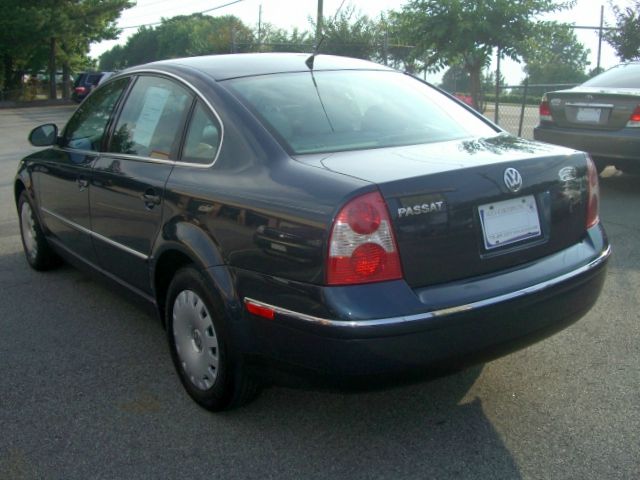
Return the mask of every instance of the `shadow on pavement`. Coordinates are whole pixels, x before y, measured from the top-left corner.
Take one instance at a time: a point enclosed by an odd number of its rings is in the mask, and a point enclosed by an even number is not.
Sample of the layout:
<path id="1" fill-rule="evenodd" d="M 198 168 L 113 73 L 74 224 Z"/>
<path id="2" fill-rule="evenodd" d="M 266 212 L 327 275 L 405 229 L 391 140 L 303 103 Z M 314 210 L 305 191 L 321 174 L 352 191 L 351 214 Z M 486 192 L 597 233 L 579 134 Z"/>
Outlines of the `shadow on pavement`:
<path id="1" fill-rule="evenodd" d="M 10 276 L 0 289 L 0 304 L 5 305 L 0 340 L 2 391 L 0 419 L 4 431 L 0 443 L 0 477 L 18 478 L 243 478 L 309 479 L 318 478 L 463 478 L 520 479 L 519 468 L 477 399 L 464 398 L 483 370 L 480 366 L 432 381 L 373 392 L 343 394 L 272 387 L 245 408 L 214 415 L 194 405 L 183 390 L 172 368 L 161 325 L 138 308 L 70 266 L 43 275 L 30 270 L 19 252 L 0 257 L 0 269 Z"/>

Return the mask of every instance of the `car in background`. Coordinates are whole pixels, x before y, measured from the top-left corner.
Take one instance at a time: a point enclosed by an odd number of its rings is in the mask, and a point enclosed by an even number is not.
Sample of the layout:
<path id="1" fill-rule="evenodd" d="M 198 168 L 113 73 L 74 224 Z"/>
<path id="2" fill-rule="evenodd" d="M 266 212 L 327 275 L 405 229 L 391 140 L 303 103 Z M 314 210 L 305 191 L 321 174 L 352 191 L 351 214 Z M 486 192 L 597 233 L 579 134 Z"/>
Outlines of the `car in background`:
<path id="1" fill-rule="evenodd" d="M 112 72 L 83 72 L 78 75 L 73 86 L 72 99 L 79 103 L 91 93 L 94 88 L 114 74 Z"/>
<path id="2" fill-rule="evenodd" d="M 539 125 L 534 128 L 534 139 L 589 152 L 600 171 L 608 165 L 614 165 L 621 170 L 632 173 L 640 173 L 640 62 L 627 62 L 614 67 L 571 89 L 549 92 L 544 95 L 539 108 L 540 120 Z"/>
<path id="3" fill-rule="evenodd" d="M 590 157 L 583 152 L 512 137 L 472 109 L 419 79 L 371 62 L 326 55 L 290 54 L 244 54 L 195 57 L 137 66 L 115 74 L 82 103 L 61 132 L 52 123 L 38 127 L 29 135 L 32 145 L 50 147 L 27 156 L 19 164 L 14 190 L 26 260 L 36 271 L 54 267 L 61 257 L 103 275 L 154 305 L 165 328 L 174 366 L 188 394 L 203 407 L 216 411 L 248 401 L 263 383 L 281 379 L 275 372 L 349 386 L 361 382 L 377 384 L 411 375 L 452 369 L 498 357 L 546 337 L 581 318 L 593 305 L 602 289 L 610 247 L 599 217 L 598 176 Z"/>

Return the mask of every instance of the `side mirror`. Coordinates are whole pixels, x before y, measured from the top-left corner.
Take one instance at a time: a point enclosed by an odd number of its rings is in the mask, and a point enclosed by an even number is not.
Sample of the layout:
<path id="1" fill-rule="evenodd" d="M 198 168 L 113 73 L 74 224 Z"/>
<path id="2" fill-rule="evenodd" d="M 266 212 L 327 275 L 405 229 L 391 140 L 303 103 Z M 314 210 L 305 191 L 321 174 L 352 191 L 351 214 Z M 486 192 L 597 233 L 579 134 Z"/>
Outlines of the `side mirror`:
<path id="1" fill-rule="evenodd" d="M 34 146 L 38 147 L 51 146 L 56 144 L 58 135 L 58 129 L 56 125 L 51 123 L 52 124 L 45 124 L 35 128 L 30 132 L 28 139 L 30 143 Z"/>

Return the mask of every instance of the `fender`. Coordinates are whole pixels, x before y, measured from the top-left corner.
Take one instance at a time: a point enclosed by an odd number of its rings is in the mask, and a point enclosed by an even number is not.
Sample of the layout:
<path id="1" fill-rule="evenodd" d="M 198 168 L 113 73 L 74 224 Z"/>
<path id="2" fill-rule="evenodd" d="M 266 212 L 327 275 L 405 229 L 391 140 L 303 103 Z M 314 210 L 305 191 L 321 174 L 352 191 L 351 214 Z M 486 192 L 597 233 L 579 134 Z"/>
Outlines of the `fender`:
<path id="1" fill-rule="evenodd" d="M 26 190 L 31 200 L 34 201 L 34 189 L 32 180 L 30 172 L 28 167 L 24 159 L 20 161 L 15 179 L 14 180 L 14 196 L 15 202 L 17 207 L 18 200 L 20 191 L 22 190 L 21 185 Z"/>
<path id="2" fill-rule="evenodd" d="M 168 250 L 178 251 L 186 255 L 199 265 L 204 269 L 225 264 L 222 255 L 216 242 L 205 232 L 195 224 L 182 220 L 176 220 L 165 225 L 160 235 L 155 242 L 151 258 L 152 271 L 154 270 L 158 259 Z"/>
<path id="3" fill-rule="evenodd" d="M 226 312 L 227 318 L 231 320 L 229 326 L 232 335 L 244 348 L 248 344 L 246 327 L 238 320 L 242 319 L 242 305 L 238 297 L 234 279 L 229 267 L 224 262 L 219 247 L 210 236 L 196 225 L 185 221 L 175 221 L 166 226 L 162 236 L 157 239 L 150 261 L 150 271 L 154 294 L 163 297 L 162 286 L 159 292 L 155 283 L 157 268 L 166 254 L 177 253 L 188 258 L 196 265 L 211 284 L 216 295 L 218 295 Z M 161 306 L 162 298 L 158 303 L 160 317 L 166 328 L 166 321 Z"/>

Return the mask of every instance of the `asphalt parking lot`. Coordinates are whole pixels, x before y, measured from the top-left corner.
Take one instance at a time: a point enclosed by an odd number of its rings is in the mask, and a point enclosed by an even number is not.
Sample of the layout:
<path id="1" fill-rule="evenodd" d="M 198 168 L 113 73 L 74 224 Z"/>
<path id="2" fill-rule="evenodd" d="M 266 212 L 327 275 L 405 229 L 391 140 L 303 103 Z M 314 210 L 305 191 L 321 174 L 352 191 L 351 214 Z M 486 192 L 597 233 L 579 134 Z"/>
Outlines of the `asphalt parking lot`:
<path id="1" fill-rule="evenodd" d="M 13 178 L 19 157 L 32 150 L 25 138 L 32 127 L 53 120 L 61 126 L 73 110 L 68 106 L 0 111 L 0 479 L 268 478 L 281 479 L 347 478 L 352 479 L 640 479 L 640 182 L 640 178 L 609 170 L 601 180 L 602 204 L 601 214 L 614 248 L 603 295 L 593 310 L 574 326 L 534 346 L 488 364 L 430 382 L 352 395 L 271 387 L 245 408 L 221 414 L 206 413 L 188 398 L 173 371 L 163 331 L 157 320 L 104 285 L 68 266 L 44 274 L 31 271 L 23 257 L 13 196 Z"/>

